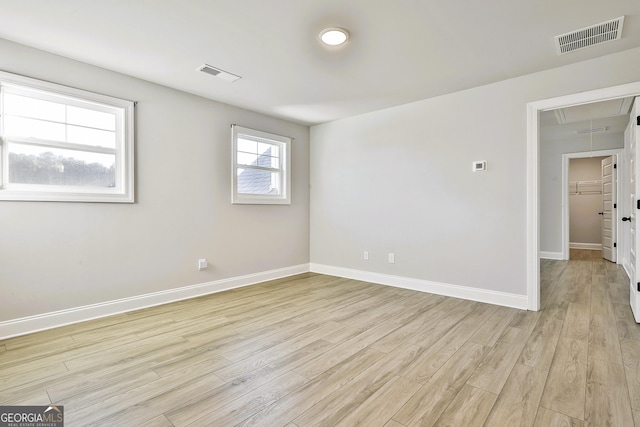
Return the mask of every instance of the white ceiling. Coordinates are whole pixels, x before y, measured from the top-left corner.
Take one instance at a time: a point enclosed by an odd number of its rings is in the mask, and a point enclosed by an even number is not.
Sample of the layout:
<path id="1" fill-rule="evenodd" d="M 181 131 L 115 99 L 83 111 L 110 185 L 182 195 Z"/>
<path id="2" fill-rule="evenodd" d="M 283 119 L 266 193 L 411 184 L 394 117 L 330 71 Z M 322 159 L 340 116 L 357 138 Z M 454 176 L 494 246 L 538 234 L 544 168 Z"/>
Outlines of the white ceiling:
<path id="1" fill-rule="evenodd" d="M 0 37 L 78 60 L 226 103 L 305 124 L 315 124 L 393 106 L 568 64 L 640 46 L 640 0 L 535 0 L 525 1 L 503 0 L 465 1 L 439 0 L 145 0 L 0 0 Z M 625 19 L 622 39 L 560 56 L 555 53 L 554 36 L 623 15 Z M 347 44 L 337 48 L 322 46 L 318 39 L 319 30 L 331 26 L 346 27 L 352 34 Z M 203 62 L 243 77 L 232 83 L 195 71 Z"/>
<path id="2" fill-rule="evenodd" d="M 629 120 L 629 115 L 633 101 L 633 97 L 628 98 L 621 98 L 605 101 L 580 105 L 542 112 L 540 116 L 540 138 L 544 141 L 565 141 L 577 138 L 588 138 L 590 134 L 581 134 L 577 132 L 605 127 L 606 134 L 618 134 L 621 139 Z M 598 132 L 593 135 L 601 135 L 604 133 Z"/>

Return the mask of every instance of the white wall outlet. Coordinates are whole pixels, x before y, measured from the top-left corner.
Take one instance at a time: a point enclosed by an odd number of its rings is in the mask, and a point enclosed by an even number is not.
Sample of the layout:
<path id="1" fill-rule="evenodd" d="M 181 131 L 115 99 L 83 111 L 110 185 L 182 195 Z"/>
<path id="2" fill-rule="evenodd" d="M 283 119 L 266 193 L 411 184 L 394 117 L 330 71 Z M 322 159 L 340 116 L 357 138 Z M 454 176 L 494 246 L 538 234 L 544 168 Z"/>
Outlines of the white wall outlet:
<path id="1" fill-rule="evenodd" d="M 200 271 L 204 270 L 208 267 L 208 263 L 206 259 L 199 259 L 198 262 L 198 270 Z"/>
<path id="2" fill-rule="evenodd" d="M 394 264 L 395 262 L 395 254 L 393 253 L 389 253 L 388 256 L 388 261 L 390 264 Z"/>
<path id="3" fill-rule="evenodd" d="M 472 169 L 474 172 L 479 171 L 486 171 L 487 169 L 487 161 L 473 161 L 472 165 Z"/>
<path id="4" fill-rule="evenodd" d="M 366 260 L 370 259 L 369 258 L 369 253 L 368 251 L 364 251 L 363 255 L 363 259 Z"/>

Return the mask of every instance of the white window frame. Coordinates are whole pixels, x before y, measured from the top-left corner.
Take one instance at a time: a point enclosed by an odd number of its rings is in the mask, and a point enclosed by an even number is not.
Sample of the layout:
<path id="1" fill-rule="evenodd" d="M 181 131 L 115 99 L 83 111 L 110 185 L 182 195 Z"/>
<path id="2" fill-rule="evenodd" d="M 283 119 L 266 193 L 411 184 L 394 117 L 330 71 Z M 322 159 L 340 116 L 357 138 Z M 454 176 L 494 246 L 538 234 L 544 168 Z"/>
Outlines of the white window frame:
<path id="1" fill-rule="evenodd" d="M 134 190 L 134 102 L 30 78 L 0 71 L 0 201 L 46 201 L 135 203 Z M 18 138 L 5 135 L 3 129 L 4 118 L 3 107 L 4 92 L 27 94 L 34 98 L 58 102 L 104 112 L 113 113 L 116 117 L 116 148 L 104 148 L 31 138 Z M 111 154 L 115 154 L 116 174 L 116 185 L 112 188 L 104 188 L 52 185 L 42 185 L 9 183 L 8 152 L 6 145 L 10 142 L 38 146 L 66 149 L 76 149 L 80 151 Z"/>
<path id="2" fill-rule="evenodd" d="M 286 205 L 291 204 L 291 197 L 290 193 L 291 183 L 290 164 L 291 166 L 291 138 L 236 125 L 232 125 L 232 204 L 275 204 Z M 237 142 L 240 136 L 243 138 L 278 146 L 280 149 L 280 164 L 278 168 L 269 168 L 256 166 L 251 168 L 260 170 L 273 171 L 278 171 L 280 178 L 280 186 L 281 190 L 280 194 L 251 194 L 238 192 L 238 168 L 246 169 L 247 165 L 237 163 L 238 146 Z"/>

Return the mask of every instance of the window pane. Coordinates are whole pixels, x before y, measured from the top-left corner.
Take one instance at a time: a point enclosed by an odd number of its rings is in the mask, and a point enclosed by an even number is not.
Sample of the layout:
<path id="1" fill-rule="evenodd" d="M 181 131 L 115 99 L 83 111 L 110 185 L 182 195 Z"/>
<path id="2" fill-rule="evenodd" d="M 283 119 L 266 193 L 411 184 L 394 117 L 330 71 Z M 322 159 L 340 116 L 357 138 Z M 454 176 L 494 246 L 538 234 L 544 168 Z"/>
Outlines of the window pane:
<path id="1" fill-rule="evenodd" d="M 111 148 L 116 148 L 116 137 L 115 132 L 110 131 L 98 130 L 89 128 L 74 126 L 67 126 L 67 142 L 69 142 L 87 145 Z"/>
<path id="2" fill-rule="evenodd" d="M 4 110 L 6 115 L 14 115 L 41 119 L 46 120 L 62 122 L 65 120 L 65 105 L 63 104 L 47 101 L 9 93 L 4 96 Z"/>
<path id="3" fill-rule="evenodd" d="M 65 141 L 65 124 L 39 120 L 12 116 L 5 116 L 5 134 L 9 136 L 18 136 L 28 138 L 35 138 L 56 141 Z"/>
<path id="4" fill-rule="evenodd" d="M 248 153 L 238 152 L 237 155 L 237 163 L 243 165 L 257 165 L 257 160 L 258 156 L 256 154 L 252 154 Z"/>
<path id="5" fill-rule="evenodd" d="M 237 144 L 237 150 L 240 151 L 250 153 L 257 153 L 257 143 L 256 141 L 239 138 L 238 137 Z"/>
<path id="6" fill-rule="evenodd" d="M 277 158 L 271 157 L 266 155 L 262 155 L 258 157 L 256 164 L 258 166 L 272 168 L 279 168 L 279 163 Z"/>
<path id="7" fill-rule="evenodd" d="M 278 147 L 274 145 L 270 144 L 262 143 L 258 143 L 258 153 L 261 155 L 267 155 L 271 156 L 278 157 Z"/>
<path id="8" fill-rule="evenodd" d="M 114 114 L 91 110 L 72 106 L 67 106 L 67 121 L 69 124 L 73 124 L 100 129 L 111 131 L 116 131 L 116 117 Z"/>
<path id="9" fill-rule="evenodd" d="M 84 152 L 78 151 L 10 143 L 8 147 L 9 167 L 9 183 L 50 185 L 99 187 L 104 188 L 115 187 L 116 183 L 115 176 L 115 155 Z"/>
<path id="10" fill-rule="evenodd" d="M 238 168 L 237 173 L 238 189 L 238 193 L 247 194 L 270 195 L 280 195 L 279 180 L 279 174 L 280 173 L 260 170 Z"/>

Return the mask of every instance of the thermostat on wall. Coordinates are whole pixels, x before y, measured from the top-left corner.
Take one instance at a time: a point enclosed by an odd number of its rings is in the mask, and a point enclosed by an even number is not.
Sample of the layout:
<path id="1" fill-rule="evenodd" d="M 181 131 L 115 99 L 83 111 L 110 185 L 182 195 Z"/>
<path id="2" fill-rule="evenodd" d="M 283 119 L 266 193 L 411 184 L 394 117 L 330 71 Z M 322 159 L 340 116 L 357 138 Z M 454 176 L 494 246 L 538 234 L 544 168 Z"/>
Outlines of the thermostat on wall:
<path id="1" fill-rule="evenodd" d="M 487 161 L 473 161 L 472 165 L 472 169 L 474 172 L 477 171 L 483 171 L 487 170 Z"/>

